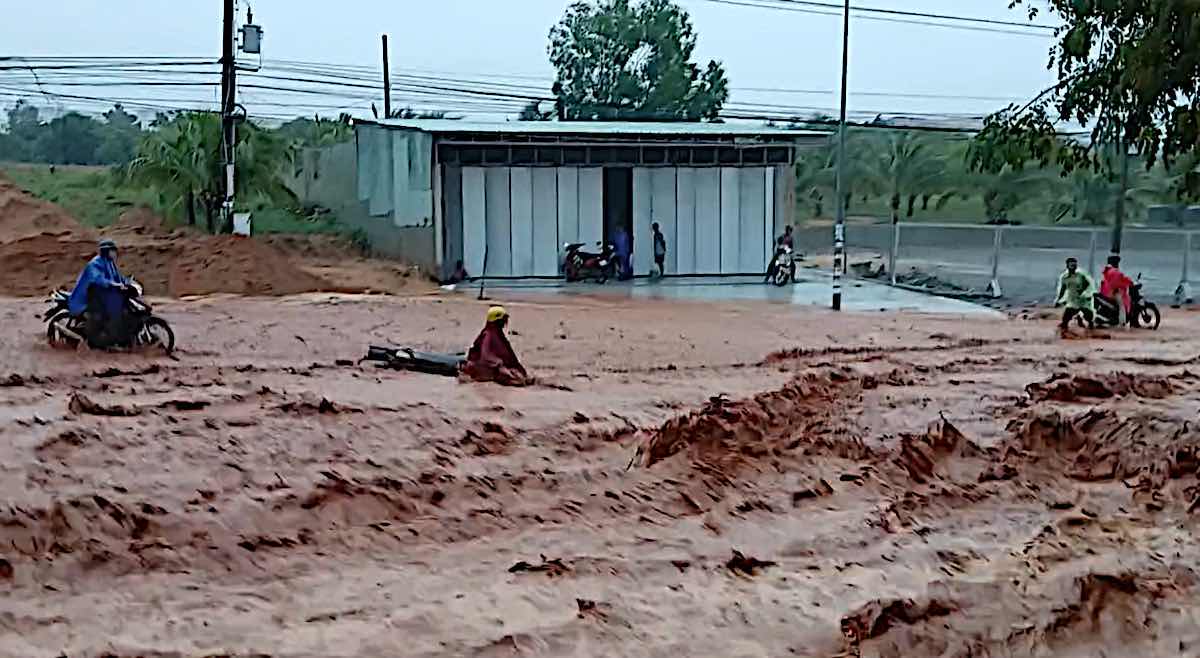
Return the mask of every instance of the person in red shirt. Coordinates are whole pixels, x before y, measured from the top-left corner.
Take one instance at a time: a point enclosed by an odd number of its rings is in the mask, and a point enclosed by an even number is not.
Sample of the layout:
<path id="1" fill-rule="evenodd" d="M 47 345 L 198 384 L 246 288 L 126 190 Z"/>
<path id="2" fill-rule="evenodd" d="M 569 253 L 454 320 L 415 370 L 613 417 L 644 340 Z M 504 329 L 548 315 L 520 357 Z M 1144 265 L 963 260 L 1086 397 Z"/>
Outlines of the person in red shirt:
<path id="1" fill-rule="evenodd" d="M 509 386 L 525 386 L 533 382 L 518 359 L 504 331 L 509 317 L 507 312 L 502 306 L 492 306 L 487 313 L 485 326 L 475 340 L 469 351 L 461 370 L 462 377 L 475 381 L 486 382 L 490 381 Z"/>
<path id="2" fill-rule="evenodd" d="M 1116 305 L 1119 303 L 1124 312 L 1122 317 L 1127 317 L 1131 309 L 1131 303 L 1130 290 L 1133 284 L 1132 280 L 1120 270 L 1120 256 L 1109 256 L 1106 266 L 1103 271 L 1100 289 L 1100 294 L 1106 302 Z"/>

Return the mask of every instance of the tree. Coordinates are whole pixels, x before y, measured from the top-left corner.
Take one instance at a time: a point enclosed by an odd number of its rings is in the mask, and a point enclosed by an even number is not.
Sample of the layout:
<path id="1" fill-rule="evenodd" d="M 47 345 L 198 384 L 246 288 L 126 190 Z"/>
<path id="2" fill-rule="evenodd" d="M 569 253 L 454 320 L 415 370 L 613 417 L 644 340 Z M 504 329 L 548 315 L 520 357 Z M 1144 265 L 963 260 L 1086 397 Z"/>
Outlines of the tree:
<path id="1" fill-rule="evenodd" d="M 300 117 L 279 126 L 276 130 L 276 134 L 287 142 L 297 146 L 312 147 L 326 146 L 353 140 L 353 118 L 347 113 L 342 113 L 338 118 L 334 119 L 323 118 L 318 115 L 312 118 Z"/>
<path id="2" fill-rule="evenodd" d="M 898 222 L 902 205 L 906 202 L 905 213 L 908 218 L 913 216 L 917 199 L 924 195 L 939 195 L 938 206 L 943 205 L 949 199 L 946 173 L 948 164 L 945 156 L 929 138 L 912 131 L 891 131 L 862 152 L 862 172 L 865 176 L 868 188 L 888 197 L 894 223 Z"/>
<path id="3" fill-rule="evenodd" d="M 534 100 L 526 104 L 519 113 L 518 120 L 523 121 L 546 121 L 551 120 L 554 116 L 554 111 L 541 111 L 541 101 Z"/>
<path id="4" fill-rule="evenodd" d="M 1200 151 L 1200 51 L 1195 45 L 1200 29 L 1200 12 L 1196 0 L 1010 0 L 1010 7 L 1025 6 L 1032 20 L 1044 10 L 1063 21 L 1050 52 L 1049 67 L 1057 73 L 1058 82 L 1023 107 L 1011 106 L 987 119 L 971 154 L 970 166 L 981 171 L 999 171 L 1006 167 L 1021 168 L 1030 159 L 1042 166 L 1054 165 L 1068 176 L 1082 167 L 1108 177 L 1113 170 L 1101 152 L 1111 144 L 1124 154 L 1128 147 L 1143 155 L 1147 169 L 1160 158 L 1167 166 Z M 1055 121 L 1072 121 L 1090 128 L 1090 141 L 1062 140 L 1055 132 Z M 1112 251 L 1119 254 L 1125 197 L 1118 193 L 1113 197 L 1115 216 Z M 1190 198 L 1200 196 L 1200 176 L 1192 171 L 1180 192 Z M 1074 209 L 1090 216 L 1091 207 Z"/>
<path id="5" fill-rule="evenodd" d="M 691 61 L 696 44 L 696 36 L 689 14 L 670 0 L 597 0 L 576 2 L 569 6 L 563 18 L 550 32 L 549 56 L 556 73 L 554 92 L 566 120 L 711 120 L 716 118 L 729 94 L 728 81 L 722 64 L 711 60 L 703 70 Z"/>
<path id="6" fill-rule="evenodd" d="M 138 140 L 141 135 L 141 127 L 137 116 L 125 111 L 121 104 L 117 102 L 112 109 L 103 114 L 105 121 L 100 130 L 100 143 L 96 152 L 96 158 L 98 162 L 105 164 L 125 165 L 132 159 L 135 153 Z"/>
<path id="7" fill-rule="evenodd" d="M 201 112 L 182 112 L 174 115 L 156 130 L 145 135 L 139 145 L 137 155 L 125 170 L 128 180 L 148 185 L 158 193 L 158 210 L 168 214 L 177 214 L 182 208 L 190 225 L 194 223 L 197 203 L 204 209 L 208 231 L 215 232 L 215 216 L 224 197 L 224 179 L 220 156 L 221 122 L 218 114 Z M 295 197 L 282 182 L 282 173 L 294 157 L 294 146 L 273 133 L 246 121 L 237 129 L 235 195 L 242 206 L 268 201 L 278 204 L 295 203 Z"/>
<path id="8" fill-rule="evenodd" d="M 94 118 L 75 112 L 68 112 L 48 122 L 40 131 L 35 143 L 34 154 L 41 161 L 56 164 L 92 165 L 97 163 L 96 155 L 100 142 L 100 125 Z"/>

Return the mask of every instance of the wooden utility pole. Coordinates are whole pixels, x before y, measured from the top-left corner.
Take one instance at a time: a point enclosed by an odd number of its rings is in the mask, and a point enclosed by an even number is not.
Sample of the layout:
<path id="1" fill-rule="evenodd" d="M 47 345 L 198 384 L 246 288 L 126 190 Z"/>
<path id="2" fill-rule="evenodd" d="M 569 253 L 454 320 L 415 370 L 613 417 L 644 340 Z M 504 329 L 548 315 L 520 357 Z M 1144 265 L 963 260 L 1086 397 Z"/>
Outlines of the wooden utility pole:
<path id="1" fill-rule="evenodd" d="M 384 88 L 384 119 L 391 118 L 392 112 L 390 74 L 389 55 L 388 37 L 385 33 L 382 37 L 383 82 Z"/>

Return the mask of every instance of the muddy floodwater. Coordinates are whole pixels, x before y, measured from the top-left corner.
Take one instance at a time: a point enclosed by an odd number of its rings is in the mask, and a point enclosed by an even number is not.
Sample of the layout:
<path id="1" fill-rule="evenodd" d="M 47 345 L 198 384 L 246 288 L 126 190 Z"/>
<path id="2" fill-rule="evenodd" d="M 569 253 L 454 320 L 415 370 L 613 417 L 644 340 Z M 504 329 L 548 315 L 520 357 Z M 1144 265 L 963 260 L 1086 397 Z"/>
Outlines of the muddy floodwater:
<path id="1" fill-rule="evenodd" d="M 160 302 L 159 311 L 174 325 L 181 350 L 174 356 L 55 351 L 43 345 L 39 299 L 0 299 L 0 656 L 23 658 L 261 656 L 276 658 L 474 656 L 807 657 L 1168 657 L 1200 655 L 1200 545 L 1195 537 L 1200 500 L 1200 314 L 1168 309 L 1160 332 L 1113 332 L 1060 341 L 1050 317 L 1001 318 L 885 313 L 841 314 L 783 305 L 552 297 L 509 298 L 513 346 L 541 384 L 516 390 L 358 364 L 370 343 L 461 351 L 479 330 L 487 303 L 464 296 L 367 297 L 321 294 L 261 300 L 223 296 Z"/>

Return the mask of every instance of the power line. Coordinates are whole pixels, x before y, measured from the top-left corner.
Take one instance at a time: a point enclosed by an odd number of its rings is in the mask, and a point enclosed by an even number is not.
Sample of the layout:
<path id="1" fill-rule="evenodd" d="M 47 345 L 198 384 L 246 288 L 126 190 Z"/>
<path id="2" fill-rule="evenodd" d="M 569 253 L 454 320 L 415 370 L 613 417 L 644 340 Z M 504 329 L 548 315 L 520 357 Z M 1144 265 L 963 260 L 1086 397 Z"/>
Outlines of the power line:
<path id="1" fill-rule="evenodd" d="M 1043 38 L 1053 36 L 1043 31 L 1046 26 L 1022 25 L 1039 31 L 1031 31 L 974 25 L 939 22 L 906 18 L 870 15 L 858 16 L 863 19 L 891 23 L 907 24 L 963 30 Z M 706 2 L 734 6 L 785 11 L 817 15 L 841 16 L 841 11 L 833 12 L 791 4 L 786 0 L 701 0 Z M 784 4 L 765 4 L 767 3 L 786 3 Z"/>
<path id="2" fill-rule="evenodd" d="M 1050 25 L 1013 21 L 924 12 L 886 8 L 851 6 L 851 12 L 868 13 L 908 17 L 913 17 L 951 21 L 1027 28 L 1044 30 L 1052 32 L 1059 28 Z M 841 4 L 811 0 L 771 0 L 781 4 L 815 7 L 837 10 L 839 16 L 843 8 Z"/>

